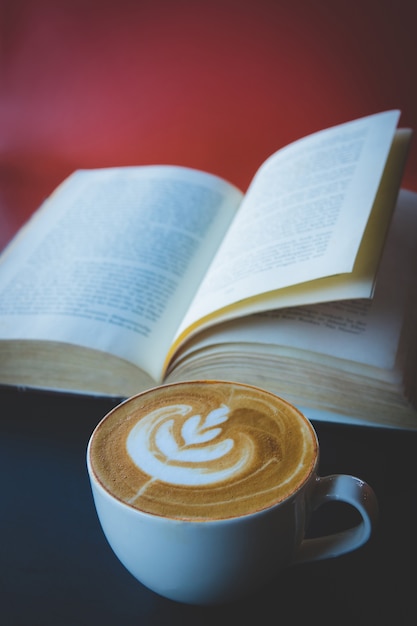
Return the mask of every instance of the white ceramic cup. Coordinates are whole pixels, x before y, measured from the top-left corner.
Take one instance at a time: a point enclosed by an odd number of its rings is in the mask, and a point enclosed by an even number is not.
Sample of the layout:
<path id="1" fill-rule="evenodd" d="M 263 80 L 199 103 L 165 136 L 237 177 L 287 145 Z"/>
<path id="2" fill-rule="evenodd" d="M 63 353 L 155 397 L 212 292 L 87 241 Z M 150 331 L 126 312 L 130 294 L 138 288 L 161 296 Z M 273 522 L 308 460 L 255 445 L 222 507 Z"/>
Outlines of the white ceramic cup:
<path id="1" fill-rule="evenodd" d="M 111 411 L 96 428 L 89 441 L 87 453 L 87 466 L 97 513 L 104 533 L 115 554 L 131 574 L 144 585 L 161 595 L 177 601 L 194 604 L 213 604 L 231 601 L 243 594 L 254 591 L 268 581 L 284 567 L 298 563 L 338 556 L 359 548 L 368 540 L 376 522 L 378 511 L 376 496 L 370 486 L 358 478 L 348 475 L 334 475 L 323 477 L 318 476 L 319 449 L 315 432 L 306 418 L 284 400 L 267 392 L 249 386 L 221 382 L 221 386 L 229 385 L 245 394 L 252 391 L 277 407 L 297 416 L 296 423 L 309 430 L 314 441 L 314 452 L 307 473 L 292 491 L 282 499 L 252 512 L 216 519 L 210 515 L 196 519 L 144 511 L 116 496 L 111 487 L 104 484 L 92 462 L 91 447 L 95 439 L 97 448 L 97 433 L 110 420 L 119 419 L 120 423 L 127 422 L 139 407 L 141 411 L 149 405 L 154 411 L 158 404 L 159 388 L 134 396 Z M 348 503 L 358 511 L 361 519 L 357 526 L 341 532 L 311 539 L 304 539 L 312 511 L 331 500 Z M 217 383 L 213 381 L 197 381 L 186 385 L 203 385 L 210 399 Z M 183 382 L 164 387 L 179 392 Z M 114 474 L 120 472 L 115 461 Z M 216 432 L 221 430 L 222 426 L 217 426 Z"/>

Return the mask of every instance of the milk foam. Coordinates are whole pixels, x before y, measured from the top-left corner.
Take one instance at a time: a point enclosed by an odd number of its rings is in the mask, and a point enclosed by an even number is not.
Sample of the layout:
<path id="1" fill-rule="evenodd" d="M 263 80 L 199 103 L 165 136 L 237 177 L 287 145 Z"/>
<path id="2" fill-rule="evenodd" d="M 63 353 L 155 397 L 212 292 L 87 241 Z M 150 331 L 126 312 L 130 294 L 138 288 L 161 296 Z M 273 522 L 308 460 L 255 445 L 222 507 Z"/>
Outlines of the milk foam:
<path id="1" fill-rule="evenodd" d="M 245 436 L 239 445 L 237 459 L 235 454 L 230 454 L 238 444 L 233 438 L 223 436 L 223 429 L 217 426 L 228 420 L 230 408 L 224 404 L 220 407 L 211 411 L 205 416 L 193 413 L 193 406 L 184 404 L 176 404 L 157 409 L 142 418 L 132 429 L 128 435 L 126 444 L 128 452 L 137 467 L 152 477 L 170 484 L 193 486 L 202 486 L 233 479 L 249 468 L 254 449 L 253 442 Z M 220 465 L 215 461 L 222 461 Z"/>
<path id="2" fill-rule="evenodd" d="M 208 381 L 197 381 L 163 386 L 132 398 L 114 409 L 98 426 L 92 440 L 90 455 L 95 475 L 105 488 L 117 498 L 135 508 L 158 515 L 184 519 L 217 519 L 245 514 L 268 507 L 290 496 L 311 475 L 317 459 L 317 443 L 312 427 L 296 409 L 283 400 L 267 392 L 235 383 Z"/>

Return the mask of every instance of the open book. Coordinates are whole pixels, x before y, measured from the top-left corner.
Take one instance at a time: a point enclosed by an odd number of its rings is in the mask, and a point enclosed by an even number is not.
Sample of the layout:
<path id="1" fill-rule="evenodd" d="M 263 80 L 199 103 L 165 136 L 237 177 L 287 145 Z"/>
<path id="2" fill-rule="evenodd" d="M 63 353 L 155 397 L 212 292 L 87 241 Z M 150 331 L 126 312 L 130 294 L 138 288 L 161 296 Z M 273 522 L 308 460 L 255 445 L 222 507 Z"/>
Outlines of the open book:
<path id="1" fill-rule="evenodd" d="M 305 137 L 276 152 L 262 164 L 245 194 L 227 181 L 208 173 L 178 166 L 151 166 L 79 170 L 67 178 L 24 226 L 0 257 L 0 384 L 125 398 L 158 383 L 191 378 L 225 378 L 263 386 L 296 403 L 310 418 L 417 428 L 417 416 L 413 402 L 416 357 L 412 294 L 413 251 L 416 239 L 416 197 L 410 192 L 402 192 L 397 202 L 411 131 L 398 129 L 399 111 L 388 111 L 343 124 Z"/>

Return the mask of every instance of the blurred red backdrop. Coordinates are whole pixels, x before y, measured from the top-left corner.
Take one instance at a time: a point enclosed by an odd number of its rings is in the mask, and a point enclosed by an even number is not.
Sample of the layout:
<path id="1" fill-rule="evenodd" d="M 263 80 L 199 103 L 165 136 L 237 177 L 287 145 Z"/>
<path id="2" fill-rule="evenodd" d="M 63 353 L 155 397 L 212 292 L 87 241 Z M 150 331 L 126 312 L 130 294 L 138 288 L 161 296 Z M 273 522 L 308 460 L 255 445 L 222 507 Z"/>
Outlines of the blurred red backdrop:
<path id="1" fill-rule="evenodd" d="M 401 125 L 417 128 L 417 3 L 413 0 L 275 0 L 114 0 L 0 0 L 0 249 L 59 182 L 76 168 L 159 163 L 182 164 L 219 174 L 245 190 L 258 165 L 274 150 L 308 133 L 364 115 L 391 108 L 402 110 Z M 413 143 L 403 185 L 417 191 L 417 146 Z"/>

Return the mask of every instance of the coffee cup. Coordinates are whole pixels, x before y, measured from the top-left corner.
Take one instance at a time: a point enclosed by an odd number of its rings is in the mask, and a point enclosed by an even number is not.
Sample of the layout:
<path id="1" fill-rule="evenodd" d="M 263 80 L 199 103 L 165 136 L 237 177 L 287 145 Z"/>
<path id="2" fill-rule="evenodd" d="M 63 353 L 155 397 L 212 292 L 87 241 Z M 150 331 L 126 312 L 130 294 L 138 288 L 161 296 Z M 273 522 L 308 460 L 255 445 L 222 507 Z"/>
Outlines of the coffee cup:
<path id="1" fill-rule="evenodd" d="M 359 548 L 369 539 L 376 523 L 378 511 L 376 496 L 367 482 L 353 476 L 340 474 L 323 477 L 318 475 L 319 443 L 311 423 L 293 406 L 282 398 L 256 387 L 226 381 L 191 381 L 160 386 L 130 398 L 113 409 L 96 427 L 88 444 L 87 465 L 97 514 L 107 540 L 119 560 L 136 579 L 156 593 L 176 601 L 202 605 L 228 602 L 251 592 L 272 579 L 282 568 L 300 563 L 338 556 Z M 357 526 L 316 538 L 305 538 L 313 510 L 330 501 L 343 501 L 359 511 Z"/>

